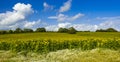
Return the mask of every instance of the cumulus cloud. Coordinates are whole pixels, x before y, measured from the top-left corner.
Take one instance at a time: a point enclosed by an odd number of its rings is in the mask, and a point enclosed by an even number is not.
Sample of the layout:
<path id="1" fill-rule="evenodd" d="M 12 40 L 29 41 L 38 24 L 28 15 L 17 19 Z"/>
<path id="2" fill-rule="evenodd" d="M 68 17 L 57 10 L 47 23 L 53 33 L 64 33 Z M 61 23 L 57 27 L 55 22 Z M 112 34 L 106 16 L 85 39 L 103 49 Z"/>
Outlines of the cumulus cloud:
<path id="1" fill-rule="evenodd" d="M 60 14 L 56 16 L 51 16 L 47 18 L 51 19 L 55 19 L 60 22 L 67 20 L 67 17 L 69 17 L 63 14 Z"/>
<path id="2" fill-rule="evenodd" d="M 72 0 L 68 0 L 68 1 L 64 3 L 64 5 L 60 7 L 59 12 L 64 12 L 68 11 L 71 7 L 71 4 Z"/>
<path id="3" fill-rule="evenodd" d="M 120 16 L 115 16 L 117 17 L 103 17 L 102 18 L 100 17 L 96 19 L 100 20 L 105 22 L 100 23 L 99 26 L 100 29 L 113 28 L 118 29 L 116 30 L 120 31 Z"/>
<path id="4" fill-rule="evenodd" d="M 44 11 L 48 10 L 52 10 L 53 8 L 53 6 L 48 4 L 45 2 L 43 3 Z"/>
<path id="5" fill-rule="evenodd" d="M 37 27 L 39 27 L 39 26 L 41 22 L 41 20 L 33 21 L 26 21 L 27 16 L 35 11 L 33 10 L 31 5 L 30 4 L 18 3 L 14 5 L 13 10 L 14 11 L 8 11 L 5 13 L 0 13 L 0 29 L 14 29 L 19 27 L 22 28 L 33 28 L 33 29 Z"/>
<path id="6" fill-rule="evenodd" d="M 46 26 L 45 29 L 48 31 L 58 31 L 58 29 L 59 29 L 57 25 L 48 25 L 50 26 Z"/>
<path id="7" fill-rule="evenodd" d="M 50 29 L 54 30 L 54 31 L 58 31 L 56 30 L 60 28 L 60 27 L 65 28 L 74 27 L 76 30 L 81 31 L 89 31 L 87 30 L 92 31 L 96 31 L 98 29 L 102 29 L 113 28 L 119 31 L 120 31 L 120 16 L 115 16 L 117 17 L 99 17 L 98 19 L 98 16 L 96 21 L 100 21 L 98 20 L 103 21 L 101 23 L 97 24 L 84 24 L 86 23 L 80 24 L 74 24 L 67 22 L 63 23 L 59 23 L 56 25 L 51 25 Z M 48 28 L 50 26 L 47 26 L 47 30 Z M 55 28 L 56 29 L 54 29 L 54 28 Z"/>
<path id="8" fill-rule="evenodd" d="M 76 30 L 81 31 L 86 31 L 91 30 L 89 31 L 94 31 L 99 28 L 98 27 L 97 25 L 84 24 L 74 24 L 67 22 L 63 23 L 59 23 L 56 25 L 50 25 L 46 27 L 45 28 L 49 31 L 56 31 L 60 28 L 67 28 L 74 27 Z"/>
<path id="9" fill-rule="evenodd" d="M 32 22 L 26 21 L 24 22 L 24 26 L 22 27 L 27 28 L 34 28 L 39 27 L 39 26 L 41 22 L 41 20 L 37 20 L 39 21 L 30 21 Z"/>
<path id="10" fill-rule="evenodd" d="M 77 20 L 77 19 L 82 17 L 83 16 L 85 15 L 83 14 L 79 13 L 73 16 L 68 16 L 63 14 L 59 14 L 56 16 L 51 16 L 47 18 L 49 19 L 54 19 L 60 22 L 67 21 L 72 21 Z"/>
<path id="11" fill-rule="evenodd" d="M 5 25 L 11 25 L 16 23 L 20 21 L 25 19 L 27 15 L 33 12 L 33 11 L 30 4 L 18 3 L 13 7 L 13 11 L 12 12 L 8 11 L 5 13 L 0 13 L 0 25 L 4 26 Z"/>
<path id="12" fill-rule="evenodd" d="M 64 23 L 60 23 L 58 24 L 58 28 L 67 28 L 71 26 L 71 23 L 66 22 Z"/>

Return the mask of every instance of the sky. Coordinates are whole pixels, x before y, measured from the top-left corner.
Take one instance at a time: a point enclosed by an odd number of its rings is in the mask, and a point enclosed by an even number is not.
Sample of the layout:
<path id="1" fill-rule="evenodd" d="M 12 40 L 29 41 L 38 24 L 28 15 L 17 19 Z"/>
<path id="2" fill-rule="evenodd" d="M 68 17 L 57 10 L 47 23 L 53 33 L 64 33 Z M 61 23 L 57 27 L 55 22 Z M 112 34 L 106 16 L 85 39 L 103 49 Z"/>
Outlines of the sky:
<path id="1" fill-rule="evenodd" d="M 102 29 L 113 28 L 119 31 L 120 31 L 120 0 L 0 0 L 0 30 L 4 30 L 13 29 L 13 30 L 19 27 L 20 28 L 24 29 L 25 28 L 30 28 L 34 30 L 37 28 L 41 27 L 45 27 L 47 31 L 56 31 L 60 28 L 65 28 L 74 27 L 76 30 L 81 31 L 86 31 L 91 30 L 89 31 L 94 31 L 98 29 Z"/>

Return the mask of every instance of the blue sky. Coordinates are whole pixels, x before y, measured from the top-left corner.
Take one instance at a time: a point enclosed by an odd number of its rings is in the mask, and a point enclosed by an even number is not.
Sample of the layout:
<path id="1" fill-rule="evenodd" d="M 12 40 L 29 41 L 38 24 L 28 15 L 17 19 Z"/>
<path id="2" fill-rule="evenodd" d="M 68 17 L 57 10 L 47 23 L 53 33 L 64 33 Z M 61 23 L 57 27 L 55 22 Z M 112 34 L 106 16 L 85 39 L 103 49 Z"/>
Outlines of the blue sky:
<path id="1" fill-rule="evenodd" d="M 120 31 L 120 4 L 120 0 L 85 0 L 1 0 L 0 3 L 0 29 L 14 29 L 18 27 L 23 28 L 30 28 L 35 29 L 39 27 L 45 27 L 47 30 L 52 31 L 56 31 L 61 27 L 66 28 L 73 27 L 80 31 L 91 30 L 89 31 L 94 31 L 97 29 L 104 29 L 109 28 L 111 27 L 116 29 Z"/>

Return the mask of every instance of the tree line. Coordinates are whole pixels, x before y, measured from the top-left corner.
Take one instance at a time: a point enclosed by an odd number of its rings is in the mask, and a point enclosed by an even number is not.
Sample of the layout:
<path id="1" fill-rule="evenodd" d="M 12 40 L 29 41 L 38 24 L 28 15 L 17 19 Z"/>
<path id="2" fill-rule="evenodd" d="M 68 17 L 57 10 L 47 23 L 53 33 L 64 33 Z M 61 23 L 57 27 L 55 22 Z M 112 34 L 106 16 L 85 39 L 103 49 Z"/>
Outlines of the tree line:
<path id="1" fill-rule="evenodd" d="M 44 28 L 37 28 L 35 31 L 31 29 L 25 28 L 26 29 L 17 28 L 14 30 L 0 30 L 0 34 L 6 34 L 19 33 L 25 33 L 38 32 L 48 32 L 50 31 L 45 31 L 47 30 L 43 27 Z M 69 28 L 59 28 L 57 32 L 61 33 L 65 33 L 74 34 L 77 32 L 91 32 L 89 31 L 77 31 L 75 28 L 71 27 Z M 113 28 L 109 28 L 107 29 L 99 29 L 94 32 L 119 32 Z"/>

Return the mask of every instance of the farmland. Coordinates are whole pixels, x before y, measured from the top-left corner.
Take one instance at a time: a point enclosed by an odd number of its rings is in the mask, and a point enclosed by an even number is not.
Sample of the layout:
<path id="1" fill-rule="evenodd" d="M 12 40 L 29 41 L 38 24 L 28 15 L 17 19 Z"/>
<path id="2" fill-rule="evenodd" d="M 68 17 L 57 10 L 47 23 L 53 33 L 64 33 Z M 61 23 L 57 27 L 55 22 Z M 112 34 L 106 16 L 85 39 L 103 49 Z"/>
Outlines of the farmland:
<path id="1" fill-rule="evenodd" d="M 12 34 L 8 34 L 0 35 L 0 59 L 1 57 L 0 61 L 7 62 L 5 61 L 10 61 L 15 62 L 13 61 L 20 60 L 18 61 L 21 62 L 27 61 L 28 62 L 33 62 L 29 59 L 33 59 L 33 61 L 43 62 L 57 62 L 55 61 L 64 62 L 70 62 L 76 60 L 75 62 L 80 62 L 78 61 L 85 62 L 89 61 L 92 62 L 92 61 L 97 62 L 101 60 L 99 59 L 104 60 L 101 62 L 119 62 L 120 60 L 120 53 L 119 55 L 120 49 L 120 33 L 118 32 L 78 32 L 75 34 L 62 33 L 50 32 L 40 33 L 42 32 L 36 32 L 34 33 L 24 33 Z M 63 56 L 65 58 L 60 58 Z M 18 57 L 22 57 L 19 59 L 18 58 Z M 104 59 L 105 57 L 106 59 L 106 60 Z M 71 60 L 71 61 L 68 60 L 72 59 Z M 75 58 L 72 58 L 73 57 Z M 25 59 L 22 59 L 23 58 Z M 83 58 L 85 59 L 82 59 Z"/>
<path id="2" fill-rule="evenodd" d="M 106 39 L 111 39 L 115 38 L 120 39 L 120 32 L 109 32 L 111 33 L 107 32 L 109 33 L 103 32 L 77 32 L 77 34 L 73 34 L 63 33 L 57 33 L 51 32 L 48 32 L 44 33 L 27 33 L 13 34 L 8 34 L 0 35 L 0 41 L 7 41 L 11 40 L 9 41 L 14 40 L 24 40 L 22 41 L 29 40 L 39 40 L 43 39 L 46 40 L 44 39 L 58 40 L 81 40 L 84 39 L 82 40 L 87 39 L 103 39 L 101 40 Z"/>

